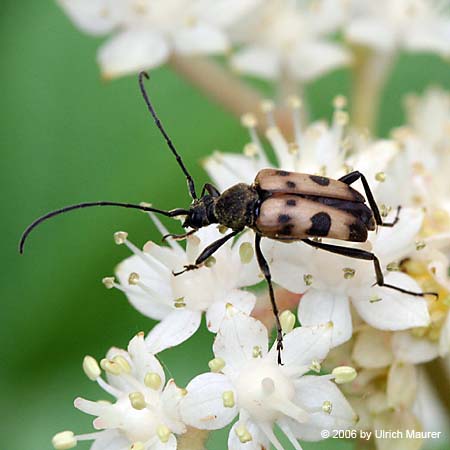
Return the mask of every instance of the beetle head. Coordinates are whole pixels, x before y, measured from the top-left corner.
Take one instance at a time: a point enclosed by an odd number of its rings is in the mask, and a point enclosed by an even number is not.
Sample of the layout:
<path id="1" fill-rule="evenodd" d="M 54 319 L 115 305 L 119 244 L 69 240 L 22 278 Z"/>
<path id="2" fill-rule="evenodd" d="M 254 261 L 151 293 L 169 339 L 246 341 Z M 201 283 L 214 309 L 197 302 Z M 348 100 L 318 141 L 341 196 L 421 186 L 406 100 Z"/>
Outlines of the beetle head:
<path id="1" fill-rule="evenodd" d="M 205 195 L 199 199 L 193 201 L 189 209 L 189 212 L 183 224 L 183 228 L 189 228 L 198 229 L 209 225 L 213 223 L 218 223 L 214 213 L 214 208 L 215 198 L 208 194 L 209 195 Z"/>

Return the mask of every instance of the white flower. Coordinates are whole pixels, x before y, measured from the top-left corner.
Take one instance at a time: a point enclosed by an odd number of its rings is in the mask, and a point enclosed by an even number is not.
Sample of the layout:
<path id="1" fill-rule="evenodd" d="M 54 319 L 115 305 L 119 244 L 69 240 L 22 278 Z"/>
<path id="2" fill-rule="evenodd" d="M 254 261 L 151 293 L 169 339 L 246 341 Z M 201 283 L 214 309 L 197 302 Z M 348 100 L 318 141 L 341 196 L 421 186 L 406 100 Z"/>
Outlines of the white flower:
<path id="1" fill-rule="evenodd" d="M 185 392 L 176 386 L 173 380 L 169 380 L 166 385 L 164 371 L 159 362 L 146 346 L 143 334 L 139 334 L 130 341 L 127 351 L 115 348 L 110 349 L 105 359 L 100 363 L 106 374 L 106 382 L 101 376 L 101 370 L 93 357 L 85 357 L 83 367 L 89 379 L 95 380 L 104 391 L 115 399 L 114 403 L 103 401 L 92 401 L 77 397 L 74 403 L 75 407 L 85 413 L 97 417 L 93 422 L 94 428 L 101 431 L 84 435 L 75 436 L 70 432 L 60 433 L 52 440 L 56 449 L 71 448 L 75 446 L 77 441 L 88 440 L 95 441 L 91 448 L 97 450 L 119 450 L 131 448 L 138 450 L 175 450 L 177 446 L 176 434 L 182 434 L 187 430 L 179 414 L 179 404 Z M 71 442 L 71 446 L 63 445 Z"/>
<path id="2" fill-rule="evenodd" d="M 152 351 L 156 353 L 185 341 L 200 327 L 202 313 L 206 311 L 206 322 L 209 330 L 216 332 L 225 314 L 227 304 L 231 304 L 248 315 L 253 309 L 256 299 L 255 295 L 239 288 L 253 285 L 261 281 L 259 276 L 260 272 L 253 254 L 252 236 L 250 232 L 243 233 L 234 243 L 230 242 L 224 245 L 201 268 L 175 276 L 174 272 L 182 270 L 184 265 L 191 264 L 205 247 L 223 235 L 213 225 L 202 229 L 187 238 L 186 251 L 176 241 L 169 239 L 170 247 L 148 242 L 142 252 L 127 240 L 125 235 L 116 233 L 116 240 L 127 245 L 135 254 L 120 263 L 116 271 L 121 284 L 115 284 L 110 278 L 104 279 L 107 285 L 116 287 L 125 292 L 131 304 L 143 314 L 157 320 L 162 320 L 150 332 L 146 340 Z M 163 234 L 167 234 L 161 223 L 154 218 Z"/>
<path id="3" fill-rule="evenodd" d="M 98 59 L 104 77 L 111 78 L 133 73 L 161 65 L 169 58 L 172 52 L 183 54 L 198 54 L 223 52 L 230 46 L 224 29 L 255 6 L 256 0 L 173 0 L 58 0 L 61 5 L 73 21 L 84 31 L 96 35 L 115 33 L 99 50 Z"/>
<path id="4" fill-rule="evenodd" d="M 232 30 L 231 35 L 234 42 L 242 47 L 231 57 L 231 64 L 237 70 L 244 73 L 270 79 L 290 78 L 302 81 L 309 81 L 337 67 L 347 64 L 349 60 L 349 55 L 343 47 L 327 39 L 326 35 L 335 30 L 341 14 L 340 2 L 332 1 L 304 2 L 308 5 L 303 5 L 287 0 L 267 0 L 254 13 Z"/>
<path id="5" fill-rule="evenodd" d="M 351 42 L 369 47 L 380 53 L 392 53 L 399 50 L 418 51 L 431 51 L 447 57 L 450 53 L 450 17 L 448 13 L 448 3 L 437 0 L 381 0 L 377 1 L 367 0 L 353 0 L 353 13 L 345 29 L 346 36 Z"/>
<path id="6" fill-rule="evenodd" d="M 419 297 L 415 297 L 384 287 L 374 286 L 376 279 L 372 262 L 353 259 L 309 247 L 302 243 L 283 244 L 265 240 L 265 251 L 271 255 L 272 263 L 271 267 L 274 281 L 291 292 L 304 293 L 299 304 L 298 315 L 301 325 L 315 325 L 330 321 L 334 322 L 333 335 L 333 347 L 342 343 L 352 337 L 352 323 L 350 309 L 350 301 L 360 316 L 372 327 L 387 330 L 400 330 L 420 326 L 427 326 L 430 320 L 426 300 Z M 386 270 L 408 255 L 417 251 L 414 246 L 416 236 L 422 224 L 423 214 L 418 210 L 407 210 L 402 210 L 398 224 L 391 228 L 381 228 L 376 232 L 371 232 L 368 243 L 344 245 L 372 251 L 380 260 L 386 283 L 414 292 L 421 292 L 420 286 L 409 276 L 400 272 Z M 393 220 L 391 215 L 387 220 Z"/>
<path id="7" fill-rule="evenodd" d="M 373 190 L 380 184 L 376 175 L 383 172 L 398 150 L 397 145 L 392 141 L 382 139 L 371 143 L 347 133 L 348 115 L 343 109 L 346 103 L 345 98 L 338 96 L 334 101 L 335 111 L 330 125 L 323 121 L 315 122 L 306 127 L 301 125 L 299 116 L 301 107 L 300 100 L 292 96 L 289 100 L 292 111 L 292 118 L 295 134 L 293 142 L 287 140 L 275 122 L 270 107 L 268 111 L 268 127 L 265 134 L 276 157 L 276 167 L 288 171 L 315 174 L 337 178 L 353 170 L 358 170 L 366 175 Z M 218 188 L 223 190 L 239 182 L 252 183 L 258 171 L 272 166 L 265 152 L 256 130 L 256 119 L 251 113 L 242 117 L 243 125 L 248 128 L 251 140 L 244 149 L 244 154 L 216 152 L 205 161 L 204 167 Z"/>
<path id="8" fill-rule="evenodd" d="M 354 424 L 355 416 L 347 401 L 332 381 L 334 375 L 315 376 L 304 374 L 313 368 L 318 370 L 330 347 L 330 324 L 312 328 L 303 327 L 294 329 L 284 337 L 283 366 L 277 364 L 276 349 L 268 350 L 268 333 L 262 323 L 248 316 L 231 310 L 229 316 L 223 321 L 215 340 L 213 348 L 215 357 L 210 363 L 213 373 L 205 373 L 194 378 L 187 386 L 187 394 L 180 405 L 182 417 L 188 424 L 201 429 L 216 429 L 224 427 L 239 414 L 239 419 L 233 426 L 229 434 L 228 445 L 229 450 L 269 448 L 271 443 L 277 450 L 283 449 L 273 432 L 273 424 L 278 425 L 296 449 L 301 449 L 296 439 L 321 440 L 320 430 L 327 429 L 346 428 Z"/>

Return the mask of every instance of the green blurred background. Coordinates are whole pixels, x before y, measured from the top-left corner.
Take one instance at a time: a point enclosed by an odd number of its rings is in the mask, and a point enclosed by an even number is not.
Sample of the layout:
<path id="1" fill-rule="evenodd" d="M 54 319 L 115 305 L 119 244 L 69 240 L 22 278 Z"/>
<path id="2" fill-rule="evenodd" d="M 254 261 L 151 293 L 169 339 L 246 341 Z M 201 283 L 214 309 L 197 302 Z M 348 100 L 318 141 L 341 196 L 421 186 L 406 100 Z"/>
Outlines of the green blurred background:
<path id="1" fill-rule="evenodd" d="M 112 234 L 118 230 L 127 230 L 132 241 L 139 245 L 160 237 L 144 214 L 120 209 L 94 209 L 61 217 L 42 226 L 30 239 L 25 257 L 18 256 L 17 243 L 24 227 L 38 215 L 64 205 L 89 200 L 148 201 L 165 208 L 187 205 L 188 198 L 184 179 L 149 118 L 138 91 L 135 76 L 108 83 L 101 82 L 95 60 L 96 49 L 101 41 L 82 34 L 74 27 L 53 1 L 3 1 L 0 22 L 1 69 L 0 73 L 1 105 L 0 114 L 1 140 L 2 228 L 3 246 L 1 327 L 1 397 L 3 401 L 0 435 L 0 449 L 49 449 L 51 436 L 64 428 L 84 433 L 90 430 L 90 418 L 72 408 L 73 397 L 101 398 L 101 391 L 83 375 L 80 365 L 85 353 L 101 358 L 111 345 L 125 347 L 131 335 L 141 330 L 148 331 L 154 323 L 133 310 L 119 291 L 106 291 L 100 281 L 102 277 L 113 273 L 114 266 L 129 253 L 113 243 Z M 163 68 L 153 71 L 152 95 L 159 113 L 199 183 L 207 180 L 198 162 L 214 149 L 240 151 L 248 139 L 238 120 L 207 99 L 168 69 Z M 421 92 L 430 82 L 450 88 L 449 65 L 438 58 L 424 55 L 404 56 L 399 59 L 384 96 L 379 131 L 385 135 L 390 127 L 402 124 L 401 96 L 407 92 Z M 205 371 L 211 355 L 212 334 L 201 331 L 182 346 L 160 355 L 181 386 L 195 374 Z M 338 93 L 348 94 L 349 78 L 347 71 L 339 71 L 320 80 L 307 88 L 313 118 L 330 116 L 332 98 Z M 224 432 L 214 435 L 207 448 L 214 450 L 226 448 Z M 332 447 L 329 443 L 304 445 L 304 449 Z M 333 441 L 334 448 L 350 449 L 352 444 Z M 87 442 L 78 448 L 89 449 Z"/>

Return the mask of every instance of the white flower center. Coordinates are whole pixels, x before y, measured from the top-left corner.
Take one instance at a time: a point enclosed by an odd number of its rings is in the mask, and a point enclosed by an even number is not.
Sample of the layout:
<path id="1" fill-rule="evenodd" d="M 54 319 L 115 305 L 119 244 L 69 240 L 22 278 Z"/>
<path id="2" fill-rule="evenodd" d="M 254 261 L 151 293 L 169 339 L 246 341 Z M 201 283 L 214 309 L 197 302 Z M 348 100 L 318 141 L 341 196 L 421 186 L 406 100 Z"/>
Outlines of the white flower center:
<path id="1" fill-rule="evenodd" d="M 274 362 L 261 359 L 255 359 L 247 362 L 242 369 L 235 384 L 239 403 L 239 407 L 245 409 L 252 417 L 256 421 L 274 422 L 284 414 L 298 421 L 303 422 L 308 421 L 308 416 L 306 412 L 293 403 L 295 392 L 295 388 L 292 380 L 284 374 L 279 366 Z"/>
<path id="2" fill-rule="evenodd" d="M 115 412 L 114 417 L 111 415 L 111 420 L 115 422 L 115 424 L 126 436 L 131 442 L 145 442 L 157 435 L 156 434 L 157 426 L 161 424 L 161 419 L 152 410 L 147 407 L 140 410 L 133 408 L 127 395 L 118 400 L 114 407 Z"/>

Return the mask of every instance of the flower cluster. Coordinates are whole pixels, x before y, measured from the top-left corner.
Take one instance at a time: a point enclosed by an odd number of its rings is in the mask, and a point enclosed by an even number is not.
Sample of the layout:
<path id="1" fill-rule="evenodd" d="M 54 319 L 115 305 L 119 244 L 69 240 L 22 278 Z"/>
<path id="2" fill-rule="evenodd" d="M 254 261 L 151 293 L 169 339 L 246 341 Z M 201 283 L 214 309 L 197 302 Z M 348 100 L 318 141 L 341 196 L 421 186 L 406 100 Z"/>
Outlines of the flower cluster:
<path id="1" fill-rule="evenodd" d="M 114 404 L 77 399 L 74 405 L 82 411 L 96 416 L 94 423 L 97 433 L 76 436 L 68 431 L 57 434 L 53 442 L 56 449 L 72 448 L 80 440 L 95 439 L 95 448 L 175 449 L 184 436 L 222 428 L 235 420 L 228 439 L 228 449 L 283 447 L 273 430 L 276 424 L 295 448 L 300 449 L 299 440 L 321 440 L 321 431 L 350 428 L 375 429 L 394 423 L 401 429 L 419 427 L 421 416 L 414 410 L 417 399 L 419 364 L 447 354 L 450 349 L 450 282 L 448 278 L 448 258 L 449 234 L 441 231 L 449 224 L 447 206 L 440 203 L 443 210 L 418 208 L 413 202 L 406 202 L 397 225 L 371 232 L 367 242 L 350 246 L 372 251 L 378 256 L 386 283 L 413 292 L 436 292 L 439 296 L 419 297 L 376 285 L 373 263 L 332 254 L 298 243 L 287 244 L 267 239 L 263 245 L 278 292 L 288 291 L 298 303 L 298 319 L 302 326 L 295 327 L 295 316 L 287 309 L 281 315 L 284 336 L 283 365 L 277 365 L 276 345 L 270 348 L 269 331 L 261 321 L 268 308 L 257 304 L 257 292 L 245 288 L 258 285 L 263 278 L 256 260 L 252 230 L 245 231 L 234 241 L 229 241 L 198 269 L 179 276 L 173 274 L 192 263 L 204 248 L 222 236 L 223 228 L 210 225 L 187 237 L 185 248 L 173 237 L 153 213 L 148 213 L 161 234 L 166 236 L 167 244 L 146 243 L 141 250 L 131 242 L 126 232 L 116 232 L 115 243 L 127 246 L 133 254 L 116 267 L 116 277 L 103 278 L 105 286 L 123 291 L 132 305 L 146 316 L 161 321 L 145 336 L 141 333 L 132 339 L 127 351 L 112 348 L 99 366 L 93 358 L 87 356 L 83 366 L 87 375 L 115 399 Z M 398 159 L 406 158 L 407 148 L 398 144 L 398 129 L 391 140 L 372 140 L 346 132 L 348 119 L 343 98 L 336 98 L 333 123 L 317 122 L 305 127 L 298 121 L 300 101 L 290 98 L 294 131 L 292 140 L 286 140 L 273 117 L 272 105 L 263 104 L 269 125 L 266 134 L 281 169 L 338 177 L 358 167 L 365 171 L 376 197 L 386 195 L 392 202 L 380 205 L 385 221 L 393 221 L 397 198 L 384 193 L 400 191 L 399 184 L 406 180 L 390 172 Z M 208 330 L 216 334 L 208 372 L 194 377 L 185 388 L 178 388 L 172 379 L 166 384 L 164 371 L 154 354 L 184 342 L 199 328 L 204 311 Z M 271 165 L 258 136 L 256 118 L 246 114 L 242 123 L 248 128 L 251 142 L 245 146 L 243 154 L 215 153 L 203 164 L 221 190 L 241 181 L 250 183 L 257 170 Z M 449 113 L 441 106 L 443 120 L 432 129 L 415 127 L 417 116 L 433 99 L 434 91 L 430 91 L 410 109 L 408 133 L 412 138 L 428 142 L 429 155 L 421 154 L 422 158 L 441 155 L 439 148 L 448 146 Z M 358 369 L 358 377 L 341 391 L 336 384 L 352 381 Z M 409 155 L 412 169 L 420 162 Z M 421 186 L 431 192 L 432 186 L 424 182 Z M 435 225 L 437 210 L 442 221 Z M 412 178 L 409 185 L 413 189 L 416 179 Z M 107 381 L 100 377 L 103 368 Z"/>

